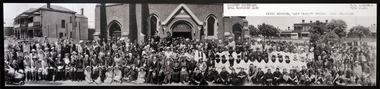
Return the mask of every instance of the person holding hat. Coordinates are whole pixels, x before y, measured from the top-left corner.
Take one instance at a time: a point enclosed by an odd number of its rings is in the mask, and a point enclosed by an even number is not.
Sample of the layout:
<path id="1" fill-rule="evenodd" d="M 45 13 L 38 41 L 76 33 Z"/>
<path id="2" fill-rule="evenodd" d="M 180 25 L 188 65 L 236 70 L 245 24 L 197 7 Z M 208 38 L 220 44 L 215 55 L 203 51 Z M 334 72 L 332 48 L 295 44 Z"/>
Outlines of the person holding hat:
<path id="1" fill-rule="evenodd" d="M 137 70 L 139 70 L 137 79 L 136 79 L 135 83 L 140 84 L 145 82 L 145 78 L 146 72 L 145 72 L 143 67 L 142 67 Z"/>

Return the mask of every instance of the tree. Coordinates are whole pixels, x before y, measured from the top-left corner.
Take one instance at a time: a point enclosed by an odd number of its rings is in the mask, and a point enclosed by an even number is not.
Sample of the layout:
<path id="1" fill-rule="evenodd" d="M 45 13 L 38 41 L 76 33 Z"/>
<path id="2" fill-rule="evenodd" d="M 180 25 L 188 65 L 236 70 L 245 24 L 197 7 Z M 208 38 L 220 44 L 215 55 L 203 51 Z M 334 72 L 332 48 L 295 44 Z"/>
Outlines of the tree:
<path id="1" fill-rule="evenodd" d="M 335 34 L 339 36 L 339 38 L 344 37 L 345 37 L 346 33 L 346 30 L 347 26 L 346 22 L 340 19 L 335 20 L 334 18 L 333 20 L 328 23 L 327 25 L 327 29 L 331 30 L 335 32 Z"/>
<path id="2" fill-rule="evenodd" d="M 327 42 L 336 43 L 340 43 L 341 40 L 340 39 L 338 35 L 334 33 L 336 32 L 334 31 L 328 31 L 330 32 L 325 32 L 327 33 L 320 37 L 323 39 L 320 39 L 320 42 L 329 43 Z"/>
<path id="3" fill-rule="evenodd" d="M 258 29 L 253 25 L 249 25 L 248 28 L 250 32 L 250 35 L 253 36 L 257 36 L 259 34 L 260 30 Z"/>
<path id="4" fill-rule="evenodd" d="M 311 34 L 310 37 L 310 39 L 311 37 L 310 42 L 315 42 L 321 39 L 321 35 L 322 36 L 328 32 L 329 30 L 328 31 L 326 24 L 324 23 L 320 23 L 317 19 L 317 21 L 311 24 L 311 28 L 309 30 Z"/>
<path id="5" fill-rule="evenodd" d="M 278 29 L 273 26 L 272 25 L 263 23 L 264 24 L 258 25 L 258 29 L 260 30 L 259 34 L 260 32 L 265 38 L 265 36 L 268 37 L 273 36 L 277 36 L 275 35 L 279 32 Z"/>
<path id="6" fill-rule="evenodd" d="M 370 35 L 370 33 L 369 28 L 359 25 L 354 27 L 353 27 L 349 30 L 350 32 L 348 33 L 356 35 L 360 38 L 360 40 L 364 37 L 366 37 L 366 35 Z"/>

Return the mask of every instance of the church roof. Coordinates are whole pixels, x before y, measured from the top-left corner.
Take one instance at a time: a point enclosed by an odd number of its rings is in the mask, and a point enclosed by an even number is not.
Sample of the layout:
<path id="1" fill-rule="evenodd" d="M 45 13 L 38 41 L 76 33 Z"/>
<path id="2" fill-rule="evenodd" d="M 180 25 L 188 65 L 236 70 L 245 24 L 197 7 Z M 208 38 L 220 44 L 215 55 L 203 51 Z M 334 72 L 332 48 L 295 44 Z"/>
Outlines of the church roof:
<path id="1" fill-rule="evenodd" d="M 168 24 L 171 19 L 179 12 L 183 11 L 187 12 L 190 16 L 192 19 L 193 17 L 193 19 L 197 24 L 202 25 L 203 25 L 203 22 L 200 21 L 188 7 L 184 4 L 180 4 L 177 8 L 173 10 L 173 11 L 168 17 L 167 19 L 162 22 L 162 25 L 164 25 Z"/>

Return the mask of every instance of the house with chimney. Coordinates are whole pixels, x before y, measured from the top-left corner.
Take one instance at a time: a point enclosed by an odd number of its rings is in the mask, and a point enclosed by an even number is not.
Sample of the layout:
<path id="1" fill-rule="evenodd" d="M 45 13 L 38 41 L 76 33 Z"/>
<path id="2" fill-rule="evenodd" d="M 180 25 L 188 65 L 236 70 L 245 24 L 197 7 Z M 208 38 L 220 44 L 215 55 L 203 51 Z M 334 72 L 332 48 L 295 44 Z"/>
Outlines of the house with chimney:
<path id="1" fill-rule="evenodd" d="M 47 3 L 47 4 L 38 8 L 31 8 L 21 13 L 17 16 L 14 19 L 14 32 L 15 36 L 19 39 L 31 39 L 29 38 L 36 39 L 46 37 L 50 40 L 55 41 L 53 40 L 62 39 L 73 39 L 76 43 L 80 40 L 88 40 L 88 21 L 87 17 L 83 15 L 83 8 L 81 14 L 76 14 L 76 12 L 72 10 L 62 7 L 63 6 L 50 5 L 50 3 Z"/>
<path id="2" fill-rule="evenodd" d="M 291 29 L 290 25 L 287 30 L 284 30 L 280 31 L 280 36 L 284 38 L 288 38 L 287 37 L 294 39 L 310 39 L 309 33 L 310 34 L 309 30 L 311 29 L 311 26 L 313 22 L 312 20 L 308 23 L 304 21 L 306 20 L 302 20 L 302 22 L 300 23 L 294 23 L 293 25 L 293 29 Z M 321 22 L 321 21 L 318 23 L 327 24 L 328 22 L 328 20 L 325 20 L 325 22 Z"/>

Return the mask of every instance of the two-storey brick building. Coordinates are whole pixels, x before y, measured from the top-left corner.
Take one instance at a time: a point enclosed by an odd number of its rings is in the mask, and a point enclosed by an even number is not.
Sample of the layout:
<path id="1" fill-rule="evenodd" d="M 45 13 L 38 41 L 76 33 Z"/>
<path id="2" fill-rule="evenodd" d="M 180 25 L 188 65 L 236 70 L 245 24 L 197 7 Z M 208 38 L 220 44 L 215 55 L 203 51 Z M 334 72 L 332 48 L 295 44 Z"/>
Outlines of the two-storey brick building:
<path id="1" fill-rule="evenodd" d="M 74 39 L 74 41 L 83 40 L 87 40 L 88 38 L 87 34 L 85 33 L 88 33 L 88 21 L 87 17 L 83 16 L 83 11 L 81 16 L 81 14 L 76 14 L 76 12 L 66 8 L 60 6 L 50 5 L 50 3 L 39 8 L 31 8 L 26 11 L 23 12 L 17 16 L 14 20 L 14 32 L 16 37 L 20 39 L 27 38 L 37 38 L 46 37 L 50 40 L 55 40 L 60 38 L 65 39 Z"/>

